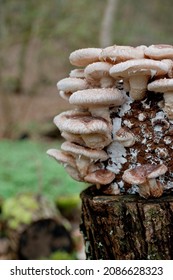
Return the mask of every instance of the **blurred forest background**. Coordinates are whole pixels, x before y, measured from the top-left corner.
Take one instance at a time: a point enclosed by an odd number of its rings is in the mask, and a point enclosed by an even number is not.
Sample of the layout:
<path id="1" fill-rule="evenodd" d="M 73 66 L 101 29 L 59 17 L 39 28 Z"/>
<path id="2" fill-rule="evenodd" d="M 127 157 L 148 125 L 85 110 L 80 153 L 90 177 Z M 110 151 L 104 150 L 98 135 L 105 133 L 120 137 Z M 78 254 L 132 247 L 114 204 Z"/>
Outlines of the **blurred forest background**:
<path id="1" fill-rule="evenodd" d="M 74 181 L 66 175 L 62 167 L 46 156 L 46 150 L 53 147 L 58 148 L 62 142 L 59 132 L 52 123 L 53 117 L 63 111 L 69 109 L 69 105 L 58 96 L 56 85 L 57 81 L 68 76 L 69 71 L 73 68 L 70 64 L 68 58 L 70 53 L 76 49 L 90 47 L 105 47 L 112 44 L 125 45 L 148 45 L 160 43 L 173 44 L 173 31 L 172 0 L 166 0 L 120 0 L 54 0 L 49 1 L 43 0 L 0 0 L 0 156 L 0 196 L 2 201 L 12 198 L 22 192 L 31 192 L 44 195 L 53 201 L 62 196 L 70 196 L 70 201 L 77 198 L 84 185 Z"/>

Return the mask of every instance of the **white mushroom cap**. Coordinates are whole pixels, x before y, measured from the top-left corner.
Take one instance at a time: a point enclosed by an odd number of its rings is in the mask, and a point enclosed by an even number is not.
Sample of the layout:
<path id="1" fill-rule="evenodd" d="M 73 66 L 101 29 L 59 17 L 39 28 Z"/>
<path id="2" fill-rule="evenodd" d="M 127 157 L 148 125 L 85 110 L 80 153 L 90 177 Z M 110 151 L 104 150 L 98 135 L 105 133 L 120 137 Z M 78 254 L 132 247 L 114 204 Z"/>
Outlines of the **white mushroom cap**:
<path id="1" fill-rule="evenodd" d="M 55 149 L 49 149 L 47 152 L 47 153 L 49 156 L 54 158 L 55 160 L 64 165 L 68 165 L 75 168 L 76 166 L 75 161 L 73 156 L 72 158 L 72 156 L 65 153 L 59 150 Z"/>
<path id="2" fill-rule="evenodd" d="M 86 67 L 84 71 L 86 79 L 88 82 L 95 86 L 100 86 L 104 88 L 112 87 L 115 83 L 115 80 L 110 76 L 109 71 L 112 66 L 112 64 L 105 62 L 96 62 L 91 64 L 90 64 Z"/>
<path id="3" fill-rule="evenodd" d="M 68 99 L 73 92 L 84 89 L 87 89 L 89 86 L 86 80 L 78 78 L 72 78 L 68 77 L 61 80 L 57 83 L 57 87 L 60 92 L 60 96 L 66 99 Z"/>
<path id="4" fill-rule="evenodd" d="M 112 172 L 108 170 L 102 169 L 91 173 L 84 177 L 84 180 L 87 182 L 94 184 L 96 184 L 97 188 L 101 187 L 99 186 L 102 185 L 106 185 L 111 183 L 115 178 L 115 174 Z"/>
<path id="5" fill-rule="evenodd" d="M 84 71 L 84 69 L 73 69 L 72 71 L 71 69 L 69 76 L 72 78 L 81 78 L 81 79 L 85 78 Z"/>
<path id="6" fill-rule="evenodd" d="M 110 106 L 108 107 L 115 105 L 113 106 L 118 106 L 122 105 L 125 101 L 125 99 L 123 95 L 120 90 L 116 89 L 107 89 L 101 88 L 103 89 L 98 89 L 92 88 L 94 89 L 88 89 L 75 92 L 72 94 L 69 100 L 70 104 L 76 105 L 87 108 L 88 107 L 97 107 Z"/>
<path id="7" fill-rule="evenodd" d="M 173 79 L 169 79 L 166 78 L 162 79 L 156 80 L 148 84 L 148 90 L 151 91 L 164 93 L 164 98 L 165 102 L 163 110 L 165 111 L 169 119 L 173 120 Z"/>
<path id="8" fill-rule="evenodd" d="M 162 78 L 164 79 L 159 79 L 152 82 L 148 84 L 148 90 L 151 91 L 164 93 L 167 92 L 173 92 L 173 79 Z"/>
<path id="9" fill-rule="evenodd" d="M 110 116 L 109 107 L 114 106 L 118 106 L 122 105 L 125 101 L 125 97 L 124 96 L 121 92 L 120 90 L 112 88 L 106 89 L 105 88 L 99 89 L 96 88 L 92 89 L 88 89 L 80 91 L 74 92 L 71 96 L 69 100 L 69 103 L 75 105 L 85 108 L 86 108 L 91 112 L 92 116 L 101 117 L 105 119 L 110 123 L 111 123 Z"/>
<path id="10" fill-rule="evenodd" d="M 132 59 L 134 60 L 129 60 L 118 64 L 113 66 L 112 67 L 110 70 L 110 74 L 114 77 L 122 77 L 120 78 L 126 77 L 130 77 L 130 76 L 139 74 L 144 75 L 149 75 L 152 77 L 156 75 L 162 75 L 167 73 L 169 69 L 168 68 L 168 64 L 167 66 L 164 62 L 152 60 L 153 59 Z"/>
<path id="11" fill-rule="evenodd" d="M 110 70 L 110 74 L 115 78 L 119 77 L 121 78 L 125 78 L 129 77 L 130 89 L 130 94 L 132 99 L 136 100 L 140 100 L 144 98 L 145 96 L 148 81 L 150 76 L 152 76 L 151 77 L 165 74 L 169 71 L 169 67 L 168 64 L 160 61 L 156 61 L 151 59 L 136 59 L 132 60 L 126 61 L 113 66 Z"/>
<path id="12" fill-rule="evenodd" d="M 144 52 L 145 46 L 136 47 L 126 46 L 121 46 L 115 45 L 113 46 L 108 47 L 104 49 L 103 49 L 99 57 L 101 61 L 106 61 L 112 63 L 118 63 L 124 61 L 128 61 L 126 60 L 133 59 L 144 58 Z"/>
<path id="13" fill-rule="evenodd" d="M 76 50 L 70 54 L 69 59 L 72 65 L 79 66 L 86 66 L 91 63 L 99 61 L 99 56 L 102 50 L 103 49 L 97 48 L 83 48 L 85 49 L 80 49 Z"/>
<path id="14" fill-rule="evenodd" d="M 158 60 L 167 58 L 172 59 L 173 59 L 173 46 L 171 45 L 163 44 L 159 44 L 157 45 L 152 45 L 147 48 L 144 50 L 145 56 L 146 56 L 153 59 L 158 59 Z"/>

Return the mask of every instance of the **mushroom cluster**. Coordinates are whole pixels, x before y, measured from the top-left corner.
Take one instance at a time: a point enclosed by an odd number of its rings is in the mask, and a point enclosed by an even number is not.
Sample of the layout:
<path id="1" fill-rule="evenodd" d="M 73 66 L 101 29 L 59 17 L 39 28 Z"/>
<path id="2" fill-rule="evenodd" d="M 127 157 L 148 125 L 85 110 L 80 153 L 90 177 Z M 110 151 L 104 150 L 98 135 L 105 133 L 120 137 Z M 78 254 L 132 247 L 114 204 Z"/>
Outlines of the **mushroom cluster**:
<path id="1" fill-rule="evenodd" d="M 59 129 L 65 141 L 61 146 L 61 150 L 51 149 L 46 153 L 64 165 L 67 172 L 73 179 L 94 184 L 102 192 L 106 194 L 137 193 L 144 198 L 161 196 L 165 192 L 170 192 L 173 188 L 173 62 L 173 45 L 161 45 L 142 46 L 135 47 L 114 45 L 103 49 L 99 48 L 89 48 L 76 50 L 70 54 L 69 60 L 76 68 L 71 71 L 68 77 L 58 81 L 57 86 L 60 96 L 73 105 L 76 109 L 63 112 L 54 118 L 54 123 Z"/>

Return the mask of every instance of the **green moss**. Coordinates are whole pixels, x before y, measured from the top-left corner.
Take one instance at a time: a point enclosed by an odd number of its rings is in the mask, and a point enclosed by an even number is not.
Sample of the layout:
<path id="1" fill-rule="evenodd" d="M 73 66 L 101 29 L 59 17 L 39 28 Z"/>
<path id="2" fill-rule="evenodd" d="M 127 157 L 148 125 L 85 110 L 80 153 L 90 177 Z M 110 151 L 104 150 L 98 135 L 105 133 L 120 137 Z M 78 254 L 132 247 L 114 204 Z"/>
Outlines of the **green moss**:
<path id="1" fill-rule="evenodd" d="M 56 203 L 59 208 L 65 210 L 69 210 L 69 211 L 75 208 L 78 208 L 80 205 L 80 199 L 79 195 L 72 195 L 70 196 L 62 196 L 58 197 Z"/>
<path id="2" fill-rule="evenodd" d="M 3 218 L 7 220 L 8 226 L 13 229 L 17 229 L 17 227 L 21 224 L 29 224 L 32 220 L 33 215 L 34 211 L 38 210 L 39 208 L 39 206 L 32 194 L 24 194 L 22 195 L 5 200 L 2 206 L 2 214 Z"/>
<path id="3" fill-rule="evenodd" d="M 53 253 L 49 256 L 49 258 L 47 259 L 52 260 L 73 260 L 77 259 L 75 253 L 68 253 L 64 251 L 57 251 Z"/>

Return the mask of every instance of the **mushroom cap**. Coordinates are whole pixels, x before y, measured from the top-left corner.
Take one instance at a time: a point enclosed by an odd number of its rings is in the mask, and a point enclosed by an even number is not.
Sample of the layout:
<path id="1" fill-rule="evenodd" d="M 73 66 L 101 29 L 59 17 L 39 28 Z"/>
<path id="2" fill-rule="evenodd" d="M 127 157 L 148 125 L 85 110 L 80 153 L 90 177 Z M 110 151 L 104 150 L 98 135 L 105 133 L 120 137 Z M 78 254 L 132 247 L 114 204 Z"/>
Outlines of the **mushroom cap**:
<path id="1" fill-rule="evenodd" d="M 163 164 L 159 164 L 155 166 L 155 164 L 153 167 L 149 167 L 147 171 L 147 178 L 151 179 L 153 178 L 157 178 L 159 176 L 163 175 L 167 172 L 168 168 Z"/>
<path id="2" fill-rule="evenodd" d="M 93 89 L 88 89 L 75 92 L 72 94 L 69 100 L 70 104 L 81 106 L 85 107 L 108 106 L 110 107 L 111 105 L 118 106 L 122 105 L 125 101 L 124 95 L 122 94 L 120 90 L 112 88 L 107 89 L 103 88 L 99 89 L 95 88 Z"/>
<path id="3" fill-rule="evenodd" d="M 90 114 L 83 112 L 78 112 L 74 110 L 75 111 L 70 111 L 64 112 L 55 117 L 54 120 L 55 125 L 61 130 L 59 131 L 64 131 L 76 134 L 93 134 L 97 133 L 104 134 L 108 134 L 109 132 L 109 126 L 107 122 L 100 118 L 94 117 L 93 118 Z"/>
<path id="4" fill-rule="evenodd" d="M 65 165 L 65 169 L 68 174 L 75 180 L 81 182 L 83 182 L 83 178 L 81 178 L 80 174 L 77 169 L 71 166 L 67 165 L 66 167 Z"/>
<path id="5" fill-rule="evenodd" d="M 135 138 L 134 134 L 133 134 L 126 129 L 127 128 L 122 128 L 122 127 L 115 133 L 114 138 L 114 139 L 121 143 L 124 147 L 129 147 L 133 146 L 135 142 Z"/>
<path id="6" fill-rule="evenodd" d="M 134 168 L 125 170 L 123 175 L 122 178 L 124 181 L 130 184 L 135 184 L 139 185 L 146 182 L 148 178 L 149 179 L 155 178 L 162 175 L 166 173 L 167 169 L 167 167 L 163 164 L 154 165 L 152 164 L 143 164 L 145 165 L 138 166 Z"/>
<path id="7" fill-rule="evenodd" d="M 83 48 L 85 49 L 80 49 L 76 50 L 70 54 L 69 59 L 72 65 L 79 66 L 86 66 L 91 63 L 99 61 L 99 56 L 102 50 L 101 48 Z"/>
<path id="8" fill-rule="evenodd" d="M 68 77 L 69 78 L 65 78 L 59 81 L 58 80 L 57 87 L 59 91 L 70 92 L 75 92 L 75 91 L 84 89 L 88 88 L 88 84 L 86 80 L 78 78 L 74 78 Z"/>
<path id="9" fill-rule="evenodd" d="M 65 93 L 65 92 L 60 90 L 59 93 L 60 97 L 66 100 L 69 100 L 69 98 L 71 94 L 72 93 Z"/>
<path id="10" fill-rule="evenodd" d="M 103 169 L 99 169 L 101 170 L 98 170 L 94 172 L 90 173 L 84 177 L 84 179 L 85 181 L 90 183 L 97 184 L 106 185 L 111 183 L 115 178 L 115 174 L 112 172 L 108 170 Z"/>
<path id="11" fill-rule="evenodd" d="M 75 168 L 76 166 L 74 158 L 70 155 L 68 155 L 61 151 L 56 149 L 49 149 L 47 152 L 47 154 L 51 157 L 52 157 L 60 163 L 68 165 Z"/>
<path id="12" fill-rule="evenodd" d="M 69 76 L 72 78 L 81 78 L 81 79 L 85 78 L 84 71 L 84 69 L 74 69 L 70 71 Z"/>
<path id="13" fill-rule="evenodd" d="M 100 80 L 101 78 L 110 76 L 109 71 L 112 66 L 112 64 L 105 62 L 96 62 L 91 64 L 90 64 L 86 67 L 84 71 L 86 79 L 89 80 Z"/>
<path id="14" fill-rule="evenodd" d="M 152 76 L 157 75 L 161 75 L 166 74 L 169 70 L 168 64 L 165 63 L 160 61 L 156 61 L 151 59 L 132 59 L 134 60 L 129 60 L 118 64 L 113 66 L 110 70 L 110 75 L 114 77 L 126 77 L 134 75 L 150 75 Z"/>
<path id="15" fill-rule="evenodd" d="M 157 80 L 156 80 L 148 84 L 148 89 L 149 91 L 160 92 L 166 92 L 173 91 L 173 79 L 170 79 L 165 78 Z"/>
<path id="16" fill-rule="evenodd" d="M 152 45 L 147 48 L 144 50 L 145 56 L 146 56 L 153 59 L 162 59 L 171 58 L 172 60 L 173 56 L 173 46 L 171 45 L 163 44 L 160 44 L 156 45 Z"/>
<path id="17" fill-rule="evenodd" d="M 87 147 L 84 147 L 68 141 L 66 141 L 61 145 L 61 149 L 65 152 L 69 153 L 73 155 L 81 155 L 94 160 L 97 161 L 97 160 L 101 160 L 103 161 L 108 159 L 108 157 L 107 153 L 103 150 L 94 150 Z"/>
<path id="18" fill-rule="evenodd" d="M 134 47 L 128 46 L 123 46 L 115 45 L 103 49 L 99 57 L 101 61 L 106 61 L 112 63 L 117 63 L 131 59 L 136 59 L 145 57 L 144 56 L 144 52 L 145 46 Z"/>
<path id="19" fill-rule="evenodd" d="M 65 139 L 70 142 L 76 143 L 82 146 L 86 145 L 85 144 L 85 143 L 80 136 L 80 135 L 73 134 L 68 132 L 62 131 L 61 136 Z"/>

